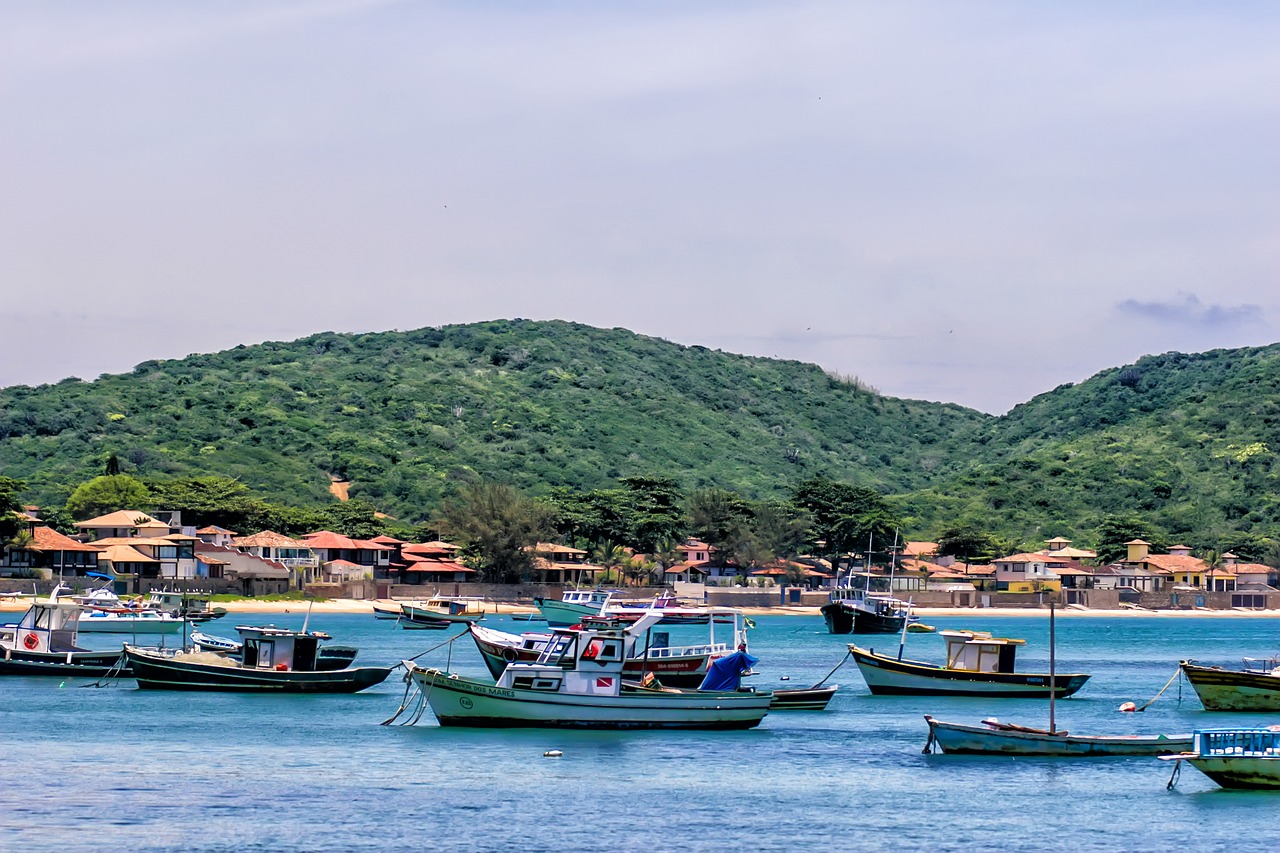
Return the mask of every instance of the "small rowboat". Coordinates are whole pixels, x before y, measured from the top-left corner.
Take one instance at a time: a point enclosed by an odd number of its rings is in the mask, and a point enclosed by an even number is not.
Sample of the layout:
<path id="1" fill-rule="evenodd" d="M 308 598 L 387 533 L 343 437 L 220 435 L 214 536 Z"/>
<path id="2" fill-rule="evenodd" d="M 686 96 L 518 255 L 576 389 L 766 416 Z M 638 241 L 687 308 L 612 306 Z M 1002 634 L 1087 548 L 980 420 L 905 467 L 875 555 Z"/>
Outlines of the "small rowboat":
<path id="1" fill-rule="evenodd" d="M 1124 756 L 1156 756 L 1191 748 L 1192 734 L 1118 735 L 1074 735 L 1062 730 L 1053 732 L 1001 722 L 993 719 L 984 720 L 980 726 L 947 723 L 925 715 L 930 730 L 925 752 L 930 753 L 934 744 L 945 754 L 1007 755 L 1077 757 Z"/>
<path id="2" fill-rule="evenodd" d="M 832 697 L 838 689 L 839 684 L 826 687 L 818 687 L 791 689 L 773 690 L 773 699 L 770 705 L 770 711 L 800 710 L 825 710 Z"/>

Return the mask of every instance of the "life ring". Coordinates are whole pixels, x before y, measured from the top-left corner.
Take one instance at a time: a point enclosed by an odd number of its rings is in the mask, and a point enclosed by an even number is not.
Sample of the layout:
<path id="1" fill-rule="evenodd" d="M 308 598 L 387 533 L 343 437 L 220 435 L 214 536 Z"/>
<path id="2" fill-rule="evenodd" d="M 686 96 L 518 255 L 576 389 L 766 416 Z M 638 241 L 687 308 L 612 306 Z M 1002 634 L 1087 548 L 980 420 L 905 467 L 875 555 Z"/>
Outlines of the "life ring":
<path id="1" fill-rule="evenodd" d="M 28 650 L 33 650 L 37 648 L 39 644 L 38 636 L 34 633 L 28 633 L 23 640 L 24 647 Z"/>
<path id="2" fill-rule="evenodd" d="M 582 660 L 593 660 L 596 658 L 598 651 L 596 643 L 592 642 L 587 646 L 582 655 Z"/>
<path id="3" fill-rule="evenodd" d="M 518 659 L 518 653 L 513 648 L 503 648 L 502 655 L 503 660 L 509 663 L 514 662 Z"/>

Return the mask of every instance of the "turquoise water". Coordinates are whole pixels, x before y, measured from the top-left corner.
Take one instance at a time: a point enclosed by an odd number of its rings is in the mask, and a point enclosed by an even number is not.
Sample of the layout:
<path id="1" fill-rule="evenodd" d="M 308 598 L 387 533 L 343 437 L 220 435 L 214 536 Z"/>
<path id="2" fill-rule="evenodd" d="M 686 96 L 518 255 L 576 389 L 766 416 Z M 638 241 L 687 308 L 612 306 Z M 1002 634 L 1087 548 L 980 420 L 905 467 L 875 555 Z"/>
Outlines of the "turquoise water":
<path id="1" fill-rule="evenodd" d="M 498 731 L 439 729 L 428 711 L 415 728 L 379 726 L 398 707 L 404 689 L 397 672 L 380 687 L 353 696 L 279 697 L 139 691 L 130 683 L 85 690 L 81 682 L 9 677 L 0 688 L 0 850 L 585 850 L 647 848 L 655 850 L 1169 850 L 1272 850 L 1280 841 L 1280 794 L 1223 791 L 1189 767 L 1172 793 L 1165 788 L 1171 768 L 1153 759 L 1070 760 L 924 756 L 925 715 L 972 723 L 988 716 L 1035 726 L 1047 723 L 1047 703 L 1030 700 L 873 698 L 850 662 L 831 680 L 842 685 L 827 712 L 772 713 L 757 730 L 727 733 Z M 1057 703 L 1059 726 L 1088 733 L 1187 731 L 1198 726 L 1280 723 L 1280 714 L 1206 714 L 1188 687 L 1174 686 L 1144 714 L 1118 714 L 1122 701 L 1146 702 L 1172 677 L 1180 658 L 1235 665 L 1242 656 L 1270 656 L 1280 645 L 1274 619 L 1147 618 L 1058 618 L 1059 670 L 1093 673 L 1079 695 Z M 751 638 L 760 687 L 807 686 L 825 675 L 844 655 L 847 638 L 828 635 L 816 617 L 759 617 Z M 406 631 L 363 615 L 313 616 L 311 626 L 361 648 L 359 664 L 393 663 L 443 641 L 449 633 Z M 965 627 L 1028 639 L 1019 661 L 1024 669 L 1047 668 L 1047 620 L 1044 616 L 929 618 L 938 627 Z M 467 638 L 452 646 L 452 668 L 476 676 L 486 670 Z M 909 635 L 908 656 L 938 660 L 943 642 L 934 635 Z M 485 623 L 504 630 L 528 630 L 531 624 L 490 616 Z M 300 627 L 302 614 L 280 614 L 255 621 Z M 897 638 L 876 637 L 873 645 L 896 651 Z M 435 665 L 447 662 L 444 648 L 422 659 Z M 672 627 L 673 641 L 703 629 Z M 210 631 L 232 633 L 234 614 Z M 562 759 L 543 758 L 548 749 L 563 750 Z"/>

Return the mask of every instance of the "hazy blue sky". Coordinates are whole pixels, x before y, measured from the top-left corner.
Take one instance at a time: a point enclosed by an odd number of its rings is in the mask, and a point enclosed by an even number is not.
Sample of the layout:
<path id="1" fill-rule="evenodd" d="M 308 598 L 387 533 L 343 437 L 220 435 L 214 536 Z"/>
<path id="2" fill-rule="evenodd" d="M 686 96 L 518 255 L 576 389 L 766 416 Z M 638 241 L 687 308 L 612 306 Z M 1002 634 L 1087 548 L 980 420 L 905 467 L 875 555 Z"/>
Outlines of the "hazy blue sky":
<path id="1" fill-rule="evenodd" d="M 1147 353 L 1262 344 L 1280 340 L 1280 5 L 1272 2 L 563 2 L 94 2 L 0 4 L 0 305 L 5 343 L 0 386 L 128 370 L 137 362 L 319 332 L 399 329 L 500 318 L 567 319 L 736 352 L 811 361 L 897 396 L 956 402 L 993 412 Z"/>

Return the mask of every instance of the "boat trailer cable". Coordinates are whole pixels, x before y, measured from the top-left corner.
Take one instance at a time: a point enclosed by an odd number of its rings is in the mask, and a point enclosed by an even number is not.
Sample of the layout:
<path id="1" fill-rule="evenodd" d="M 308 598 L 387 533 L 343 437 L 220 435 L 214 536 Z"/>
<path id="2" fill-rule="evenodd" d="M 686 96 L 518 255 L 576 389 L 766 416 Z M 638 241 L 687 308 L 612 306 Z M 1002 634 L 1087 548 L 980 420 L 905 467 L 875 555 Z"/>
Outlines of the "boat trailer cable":
<path id="1" fill-rule="evenodd" d="M 852 653 L 850 650 L 831 671 L 820 681 L 814 685 L 811 689 L 816 689 L 820 687 L 839 669 L 852 657 Z"/>
<path id="2" fill-rule="evenodd" d="M 1138 713 L 1144 711 L 1151 705 L 1178 679 L 1182 672 L 1180 665 L 1172 677 L 1169 680 L 1153 698 L 1141 706 L 1135 709 Z"/>

